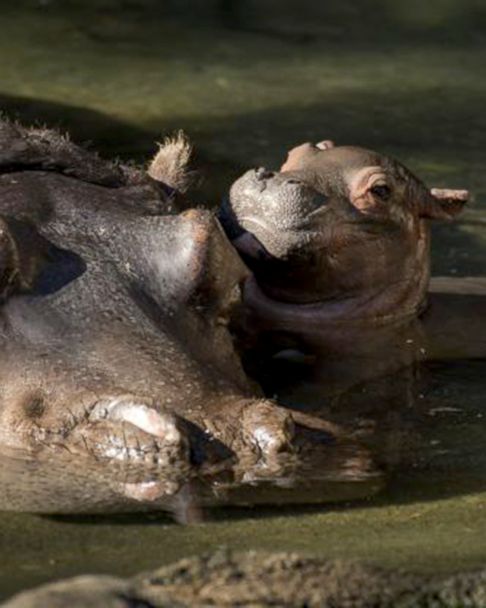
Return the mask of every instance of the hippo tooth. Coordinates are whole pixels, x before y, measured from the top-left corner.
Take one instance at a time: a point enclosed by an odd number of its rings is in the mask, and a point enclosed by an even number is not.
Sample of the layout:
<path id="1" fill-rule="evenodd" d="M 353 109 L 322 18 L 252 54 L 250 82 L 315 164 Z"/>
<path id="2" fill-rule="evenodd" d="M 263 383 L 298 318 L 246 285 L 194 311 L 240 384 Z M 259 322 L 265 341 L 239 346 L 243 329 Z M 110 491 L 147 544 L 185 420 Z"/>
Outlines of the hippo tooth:
<path id="1" fill-rule="evenodd" d="M 169 443 L 178 443 L 181 439 L 181 435 L 176 425 L 176 421 L 172 415 L 165 413 L 161 413 L 145 404 L 127 397 L 114 397 L 97 403 L 90 416 L 91 419 L 96 419 L 105 418 L 115 421 L 122 421 L 127 422 L 139 428 L 146 433 L 162 438 Z"/>

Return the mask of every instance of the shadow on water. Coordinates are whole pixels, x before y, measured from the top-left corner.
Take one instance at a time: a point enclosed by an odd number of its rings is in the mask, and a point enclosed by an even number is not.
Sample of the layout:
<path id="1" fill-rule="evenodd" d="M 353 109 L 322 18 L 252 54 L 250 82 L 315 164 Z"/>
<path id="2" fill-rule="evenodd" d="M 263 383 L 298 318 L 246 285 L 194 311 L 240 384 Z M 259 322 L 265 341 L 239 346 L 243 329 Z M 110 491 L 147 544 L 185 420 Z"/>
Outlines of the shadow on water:
<path id="1" fill-rule="evenodd" d="M 0 112 L 11 119 L 20 121 L 23 125 L 44 125 L 69 134 L 72 139 L 78 143 L 91 147 L 107 158 L 117 156 L 135 158 L 139 156 L 145 157 L 153 151 L 155 137 L 152 133 L 134 125 L 123 122 L 98 111 L 66 104 L 38 99 L 0 93 Z"/>
<path id="2" fill-rule="evenodd" d="M 59 100 L 58 112 L 53 102 L 28 102 L 14 98 L 2 100 L 11 108 L 20 107 L 22 115 L 69 127 L 80 141 L 91 139 L 103 153 L 145 159 L 160 135 L 183 127 L 192 137 L 201 153 L 210 179 L 201 194 L 214 205 L 230 182 L 246 166 L 278 163 L 284 150 L 305 139 L 333 138 L 340 143 L 355 143 L 395 154 L 428 179 L 453 181 L 450 186 L 468 184 L 478 195 L 486 190 L 480 169 L 485 160 L 484 86 L 473 74 L 483 65 L 485 9 L 476 3 L 439 0 L 402 11 L 401 4 L 377 0 L 299 4 L 298 8 L 268 0 L 262 4 L 253 0 L 169 3 L 105 1 L 89 3 L 26 2 L 25 16 L 5 4 L 0 10 L 18 27 L 20 36 L 30 34 L 31 55 L 24 58 L 20 51 L 14 61 L 19 70 L 28 60 L 31 94 Z M 293 39 L 267 40 L 259 31 L 291 32 L 298 28 L 318 31 L 314 44 L 303 44 Z M 68 109 L 62 102 L 99 108 L 111 116 L 124 116 L 124 120 L 107 119 L 105 128 L 89 110 Z M 10 71 L 4 79 L 4 93 L 18 89 Z M 69 45 L 56 53 L 56 43 L 69 33 Z M 70 64 L 80 62 L 82 68 L 73 72 Z M 379 14 L 378 28 L 374 15 Z"/>
<path id="3" fill-rule="evenodd" d="M 219 28 L 291 41 L 299 44 L 313 42 L 325 36 L 331 39 L 340 39 L 344 34 L 349 43 L 370 43 L 370 29 L 362 25 L 371 20 L 373 44 L 390 41 L 404 45 L 414 45 L 419 39 L 435 43 L 446 38 L 448 43 L 473 44 L 483 31 L 486 20 L 486 10 L 480 3 L 470 0 L 460 3 L 453 0 L 434 0 L 425 4 L 417 0 L 412 0 L 406 4 L 384 0 L 333 0 L 318 4 L 311 0 L 302 0 L 297 4 L 272 0 L 173 0 L 161 3 L 156 0 L 93 0 L 88 4 L 75 0 L 63 1 L 63 10 L 105 14 L 116 13 L 121 20 L 151 20 L 180 19 L 183 24 L 212 25 Z M 43 1 L 25 0 L 17 5 L 37 8 L 39 15 L 59 12 L 59 3 L 52 0 Z M 3 10 L 13 10 L 11 3 L 3 2 Z"/>
<path id="4" fill-rule="evenodd" d="M 86 142 L 105 157 L 119 157 L 144 163 L 154 152 L 156 140 L 179 129 L 185 130 L 196 144 L 196 164 L 204 179 L 201 189 L 192 194 L 195 201 L 216 207 L 233 181 L 247 168 L 262 165 L 276 169 L 285 159 L 287 150 L 304 141 L 318 141 L 328 137 L 340 144 L 359 145 L 397 157 L 433 187 L 468 187 L 472 192 L 475 206 L 480 206 L 486 192 L 486 183 L 482 169 L 486 161 L 486 118 L 484 112 L 484 95 L 479 91 L 452 86 L 439 88 L 418 86 L 415 90 L 400 91 L 390 90 L 370 92 L 359 87 L 325 93 L 319 103 L 309 103 L 304 99 L 295 105 L 257 110 L 246 110 L 227 115 L 192 117 L 174 115 L 145 123 L 143 127 L 116 119 L 101 112 L 66 104 L 4 94 L 0 94 L 0 111 L 27 124 L 43 124 L 69 132 L 74 140 L 81 143 Z M 474 246 L 474 230 L 456 231 L 454 226 L 440 225 L 435 232 L 440 236 L 434 241 L 451 255 L 451 249 L 457 249 L 468 272 L 477 274 L 480 270 Z M 468 269 L 467 256 L 475 259 L 474 268 Z M 451 247 L 449 242 L 454 232 L 457 239 L 456 247 Z M 445 265 L 438 265 L 437 272 L 445 272 Z M 467 221 L 470 225 L 475 218 L 470 216 Z"/>

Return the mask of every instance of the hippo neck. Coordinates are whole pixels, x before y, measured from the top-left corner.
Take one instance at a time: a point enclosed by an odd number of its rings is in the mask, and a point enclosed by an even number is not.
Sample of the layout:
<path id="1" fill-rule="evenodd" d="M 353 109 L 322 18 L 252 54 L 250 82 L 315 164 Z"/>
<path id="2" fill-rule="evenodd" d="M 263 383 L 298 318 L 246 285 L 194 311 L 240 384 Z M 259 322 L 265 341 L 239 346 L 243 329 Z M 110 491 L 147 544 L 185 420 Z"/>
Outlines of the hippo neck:
<path id="1" fill-rule="evenodd" d="M 328 300 L 307 304 L 296 304 L 274 300 L 266 295 L 259 286 L 254 278 L 249 279 L 245 288 L 244 298 L 247 309 L 258 325 L 267 330 L 296 334 L 305 337 L 328 338 L 333 329 L 340 332 L 345 326 L 347 330 L 355 328 L 358 332 L 363 329 L 397 325 L 420 316 L 426 305 L 426 295 L 429 278 L 428 267 L 420 275 L 407 280 L 402 280 L 388 285 L 386 289 L 371 289 L 361 295 Z"/>
<path id="2" fill-rule="evenodd" d="M 373 284 L 342 292 L 339 296 L 310 303 L 295 303 L 280 301 L 264 293 L 254 277 L 247 282 L 244 297 L 247 308 L 257 324 L 271 331 L 287 332 L 306 338 L 315 337 L 318 341 L 320 336 L 327 341 L 335 329 L 338 335 L 345 327 L 348 334 L 355 327 L 357 336 L 362 329 L 393 326 L 418 317 L 425 308 L 430 275 L 429 229 L 424 221 L 416 227 L 414 253 L 396 268 L 389 267 L 390 273 L 395 272 L 396 276 L 388 278 L 384 275 Z"/>

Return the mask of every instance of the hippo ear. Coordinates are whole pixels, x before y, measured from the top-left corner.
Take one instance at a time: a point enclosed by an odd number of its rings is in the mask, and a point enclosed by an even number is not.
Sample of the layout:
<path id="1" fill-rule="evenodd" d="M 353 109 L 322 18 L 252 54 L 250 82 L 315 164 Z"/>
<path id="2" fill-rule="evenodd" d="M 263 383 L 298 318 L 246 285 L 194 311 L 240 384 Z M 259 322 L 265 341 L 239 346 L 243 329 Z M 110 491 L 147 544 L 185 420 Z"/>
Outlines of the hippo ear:
<path id="1" fill-rule="evenodd" d="M 159 149 L 157 153 L 153 158 L 148 168 L 148 174 L 155 180 L 162 183 L 179 192 L 184 193 L 197 181 L 198 174 L 190 168 L 193 155 L 193 148 L 189 140 L 183 132 L 179 131 L 174 137 L 165 139 L 163 143 L 159 144 Z"/>
<path id="2" fill-rule="evenodd" d="M 291 149 L 288 153 L 285 163 L 281 166 L 280 171 L 292 171 L 302 169 L 310 159 L 316 155 L 320 151 L 313 143 L 305 143 Z"/>
<path id="3" fill-rule="evenodd" d="M 317 148 L 321 150 L 328 150 L 335 147 L 335 143 L 331 140 L 325 140 L 318 142 L 316 145 Z"/>
<path id="4" fill-rule="evenodd" d="M 189 263 L 190 273 L 188 279 L 190 286 L 188 304 L 196 309 L 207 318 L 215 318 L 219 322 L 225 323 L 228 319 L 234 306 L 240 299 L 240 287 L 250 273 L 229 241 L 217 219 L 208 211 L 193 209 L 182 214 L 180 217 L 191 224 L 192 242 L 191 254 Z"/>
<path id="5" fill-rule="evenodd" d="M 421 207 L 419 216 L 430 219 L 451 219 L 460 213 L 469 199 L 469 192 L 466 190 L 442 189 L 432 188 Z"/>
<path id="6" fill-rule="evenodd" d="M 288 152 L 287 161 L 280 167 L 282 172 L 304 169 L 308 161 L 320 152 L 334 148 L 336 144 L 331 140 L 323 140 L 316 144 L 310 143 L 305 143 L 295 147 Z"/>

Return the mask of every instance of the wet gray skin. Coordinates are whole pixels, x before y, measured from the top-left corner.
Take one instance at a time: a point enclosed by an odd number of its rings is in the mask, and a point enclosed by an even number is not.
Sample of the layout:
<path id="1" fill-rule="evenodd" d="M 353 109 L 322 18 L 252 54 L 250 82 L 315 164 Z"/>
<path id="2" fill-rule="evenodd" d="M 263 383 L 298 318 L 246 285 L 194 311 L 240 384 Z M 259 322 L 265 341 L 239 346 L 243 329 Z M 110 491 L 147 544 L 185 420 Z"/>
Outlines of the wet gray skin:
<path id="1" fill-rule="evenodd" d="M 240 287 L 249 274 L 210 212 L 194 210 L 177 215 L 176 189 L 183 190 L 189 151 L 183 138 L 165 144 L 149 167 L 149 174 L 103 162 L 49 131 L 29 130 L 3 122 L 0 141 L 1 285 L 0 445 L 35 455 L 55 452 L 77 456 L 122 468 L 120 490 L 135 500 L 148 501 L 175 495 L 193 474 L 210 475 L 225 471 L 247 480 L 283 477 L 312 443 L 322 452 L 323 444 L 336 439 L 335 427 L 290 413 L 265 399 L 243 372 L 227 324 L 240 299 Z M 364 470 L 370 464 L 364 454 Z"/>

